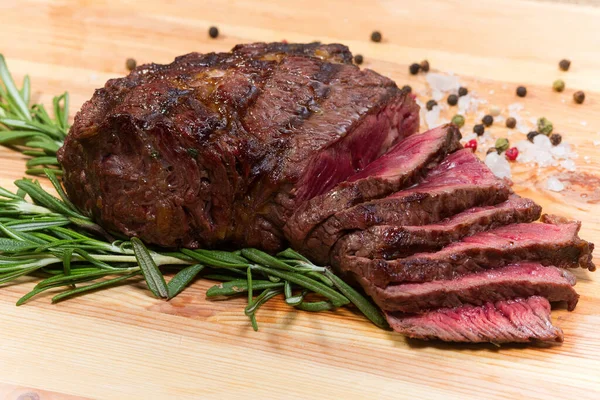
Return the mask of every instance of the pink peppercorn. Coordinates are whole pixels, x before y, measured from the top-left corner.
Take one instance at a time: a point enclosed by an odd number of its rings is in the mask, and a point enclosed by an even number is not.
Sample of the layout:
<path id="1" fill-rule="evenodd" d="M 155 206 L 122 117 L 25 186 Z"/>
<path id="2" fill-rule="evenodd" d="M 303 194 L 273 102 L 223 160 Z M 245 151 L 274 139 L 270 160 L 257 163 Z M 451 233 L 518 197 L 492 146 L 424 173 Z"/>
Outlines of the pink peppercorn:
<path id="1" fill-rule="evenodd" d="M 519 154 L 519 152 L 517 148 L 515 147 L 513 147 L 505 151 L 506 158 L 511 161 L 512 161 L 516 160 Z"/>
<path id="2" fill-rule="evenodd" d="M 477 149 L 478 144 L 476 139 L 473 139 L 469 141 L 463 146 L 466 148 L 471 148 L 474 153 Z"/>

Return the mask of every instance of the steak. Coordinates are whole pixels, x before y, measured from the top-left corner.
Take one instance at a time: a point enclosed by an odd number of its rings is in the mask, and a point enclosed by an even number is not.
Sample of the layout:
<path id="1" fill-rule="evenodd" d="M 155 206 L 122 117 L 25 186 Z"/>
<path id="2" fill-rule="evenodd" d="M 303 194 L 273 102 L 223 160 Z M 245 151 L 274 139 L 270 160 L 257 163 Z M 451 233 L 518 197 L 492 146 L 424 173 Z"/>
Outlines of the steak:
<path id="1" fill-rule="evenodd" d="M 318 263 L 325 264 L 329 263 L 329 251 L 339 238 L 349 231 L 368 228 L 377 225 L 424 225 L 436 222 L 472 207 L 492 205 L 507 200 L 512 192 L 507 182 L 499 179 L 468 149 L 462 149 L 450 155 L 427 175 L 422 182 L 411 188 L 393 194 L 385 198 L 363 203 L 339 212 L 329 218 L 316 228 L 306 240 L 302 248 L 308 256 Z"/>
<path id="2" fill-rule="evenodd" d="M 541 207 L 531 200 L 512 195 L 508 200 L 497 205 L 471 208 L 463 212 L 434 224 L 417 226 L 397 226 L 391 225 L 375 226 L 362 231 L 357 231 L 346 235 L 336 243 L 335 248 L 332 252 L 332 263 L 341 269 L 350 270 L 357 268 L 344 265 L 344 263 L 368 263 L 377 258 L 390 259 L 405 257 L 418 252 L 428 252 L 440 250 L 444 246 L 476 233 L 514 223 L 523 222 L 531 222 L 537 220 L 541 214 Z"/>
<path id="3" fill-rule="evenodd" d="M 412 185 L 425 176 L 427 172 L 436 166 L 450 153 L 460 148 L 460 133 L 456 126 L 449 124 L 431 130 L 422 134 L 410 136 L 397 144 L 386 153 L 372 162 L 359 172 L 353 175 L 330 191 L 303 203 L 287 222 L 285 228 L 286 235 L 292 244 L 301 244 L 312 229 L 327 218 L 336 213 L 363 202 L 384 197 L 401 189 Z"/>
<path id="4" fill-rule="evenodd" d="M 58 156 L 64 172 L 65 189 L 73 203 L 107 229 L 140 238 L 147 242 L 167 247 L 220 247 L 232 244 L 275 251 L 285 244 L 283 225 L 298 205 L 326 191 L 366 166 L 397 142 L 418 131 L 418 105 L 392 81 L 370 70 L 361 70 L 352 63 L 352 55 L 344 45 L 256 43 L 237 46 L 229 53 L 188 54 L 167 65 L 150 64 L 138 67 L 127 77 L 108 81 L 81 109 Z"/>
<path id="5" fill-rule="evenodd" d="M 527 298 L 501 301 L 495 303 L 489 302 L 479 306 L 468 305 L 457 308 L 448 308 L 435 310 L 422 314 L 414 315 L 398 313 L 387 313 L 386 317 L 391 327 L 396 331 L 409 337 L 428 340 L 435 339 L 451 342 L 470 342 L 474 343 L 489 342 L 494 343 L 542 341 L 547 342 L 563 342 L 563 333 L 561 329 L 552 325 L 550 314 L 551 308 L 547 299 L 537 296 Z"/>
<path id="6" fill-rule="evenodd" d="M 575 284 L 575 277 L 566 270 L 534 263 L 521 263 L 511 265 L 495 270 L 489 270 L 469 275 L 450 281 L 444 280 L 422 283 L 411 283 L 390 285 L 384 289 L 371 286 L 366 282 L 363 286 L 381 308 L 387 311 L 400 311 L 408 313 L 419 313 L 429 309 L 459 307 L 466 304 L 481 305 L 487 302 L 495 302 L 523 297 L 542 296 L 551 302 L 566 301 L 569 310 L 573 310 L 577 303 L 579 296 L 573 288 Z"/>

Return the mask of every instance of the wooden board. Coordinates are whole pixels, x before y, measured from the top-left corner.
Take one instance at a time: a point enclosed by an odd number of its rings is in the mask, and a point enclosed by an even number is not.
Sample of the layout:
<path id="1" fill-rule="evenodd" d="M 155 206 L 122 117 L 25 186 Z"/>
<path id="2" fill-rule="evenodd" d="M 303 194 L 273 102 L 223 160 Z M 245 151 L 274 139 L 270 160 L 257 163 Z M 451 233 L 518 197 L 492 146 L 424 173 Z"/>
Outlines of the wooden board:
<path id="1" fill-rule="evenodd" d="M 574 312 L 553 311 L 553 319 L 566 332 L 564 345 L 550 348 L 449 345 L 409 341 L 396 334 L 380 331 L 351 311 L 315 314 L 296 312 L 274 301 L 259 311 L 260 332 L 254 333 L 242 311 L 245 301 L 209 302 L 202 295 L 210 283 L 201 281 L 169 303 L 152 299 L 142 285 L 121 287 L 51 306 L 47 295 L 17 309 L 13 304 L 33 283 L 0 287 L 0 399 L 127 399 L 320 398 L 491 398 L 598 398 L 600 394 L 600 279 L 593 274 L 577 270 L 580 304 Z M 515 169 L 515 190 L 540 202 L 547 212 L 556 212 L 584 221 L 582 237 L 600 244 L 600 147 L 593 146 L 600 130 L 600 9 L 577 5 L 509 0 L 466 2 L 456 0 L 347 2 L 342 0 L 285 2 L 273 0 L 158 1 L 92 1 L 8 0 L 0 3 L 0 49 L 19 81 L 27 72 L 32 78 L 35 99 L 48 103 L 52 95 L 69 90 L 73 114 L 107 79 L 125 74 L 125 59 L 132 56 L 140 62 L 169 62 L 177 55 L 192 51 L 224 51 L 241 42 L 281 40 L 343 42 L 365 57 L 365 66 L 423 91 L 424 76 L 409 77 L 407 64 L 427 58 L 434 69 L 456 72 L 467 86 L 503 108 L 515 101 L 514 87 L 526 83 L 530 94 L 522 100 L 531 116 L 546 115 L 579 153 L 578 172 L 560 175 L 572 187 L 560 193 L 546 192 L 544 182 L 550 171 L 520 167 Z M 24 173 L 24 158 L 3 148 L 0 152 L 0 185 L 7 187 Z M 562 94 L 552 93 L 550 85 L 558 77 L 566 79 L 568 89 Z M 575 89 L 586 90 L 586 104 L 575 106 L 569 98 Z M 560 74 L 556 63 L 565 56 L 573 60 L 571 71 Z M 367 39 L 374 28 L 383 32 L 383 43 L 373 44 Z M 217 40 L 208 39 L 208 26 L 217 24 L 222 34 Z M 493 133 L 504 134 L 498 126 Z"/>

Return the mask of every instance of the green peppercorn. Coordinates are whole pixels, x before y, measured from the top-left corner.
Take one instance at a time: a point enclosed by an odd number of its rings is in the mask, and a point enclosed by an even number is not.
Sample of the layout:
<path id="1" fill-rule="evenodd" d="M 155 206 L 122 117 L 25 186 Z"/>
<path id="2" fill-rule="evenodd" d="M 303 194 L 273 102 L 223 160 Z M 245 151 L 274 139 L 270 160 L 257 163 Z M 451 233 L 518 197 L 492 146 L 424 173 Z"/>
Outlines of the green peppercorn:
<path id="1" fill-rule="evenodd" d="M 506 121 L 506 127 L 508 127 L 510 129 L 514 129 L 516 126 L 517 122 L 515 118 L 511 117 L 508 117 Z"/>
<path id="2" fill-rule="evenodd" d="M 401 90 L 405 92 L 410 93 L 412 92 L 412 90 L 411 86 L 407 85 L 404 85 Z"/>
<path id="3" fill-rule="evenodd" d="M 459 97 L 460 97 L 464 96 L 468 94 L 468 89 L 465 87 L 461 87 L 463 86 L 459 87 L 458 92 Z"/>
<path id="4" fill-rule="evenodd" d="M 555 133 L 550 136 L 550 140 L 552 144 L 552 145 L 556 146 L 560 144 L 562 140 L 562 136 L 559 134 Z"/>
<path id="5" fill-rule="evenodd" d="M 523 86 L 519 86 L 516 90 L 516 92 L 517 96 L 521 97 L 525 97 L 527 94 L 527 89 Z"/>
<path id="6" fill-rule="evenodd" d="M 452 94 L 448 96 L 447 101 L 450 106 L 455 106 L 458 102 L 458 97 L 459 96 Z"/>
<path id="7" fill-rule="evenodd" d="M 126 68 L 130 71 L 136 68 L 137 63 L 135 59 L 131 58 L 128 58 L 126 61 Z"/>
<path id="8" fill-rule="evenodd" d="M 421 70 L 424 72 L 428 72 L 430 68 L 429 62 L 427 60 L 423 60 L 420 64 Z"/>
<path id="9" fill-rule="evenodd" d="M 585 99 L 585 95 L 583 91 L 578 91 L 573 94 L 574 101 L 578 104 L 582 104 L 583 103 Z"/>
<path id="10" fill-rule="evenodd" d="M 213 38 L 213 39 L 218 37 L 219 33 L 219 31 L 217 27 L 213 26 L 211 27 L 210 27 L 208 32 L 210 37 Z"/>
<path id="11" fill-rule="evenodd" d="M 505 151 L 509 148 L 509 143 L 508 139 L 504 138 L 498 138 L 495 143 L 495 147 L 499 154 Z"/>
<path id="12" fill-rule="evenodd" d="M 553 130 L 553 125 L 551 121 L 544 117 L 542 117 L 538 119 L 537 124 L 538 132 L 546 135 L 547 136 L 551 134 Z"/>
<path id="13" fill-rule="evenodd" d="M 554 91 L 558 92 L 562 92 L 564 89 L 565 88 L 565 84 L 563 80 L 559 79 L 558 79 L 553 82 L 553 87 Z"/>
<path id="14" fill-rule="evenodd" d="M 358 54 L 354 56 L 354 63 L 357 65 L 361 65 L 363 62 L 363 56 L 359 54 Z"/>
<path id="15" fill-rule="evenodd" d="M 539 135 L 539 132 L 535 131 L 530 131 L 527 135 L 527 139 L 531 142 L 533 143 L 534 142 L 534 138 L 538 135 Z"/>
<path id="16" fill-rule="evenodd" d="M 414 63 L 409 66 L 409 68 L 410 74 L 415 75 L 420 71 L 421 67 L 418 63 Z"/>
<path id="17" fill-rule="evenodd" d="M 496 148 L 494 147 L 492 147 L 488 149 L 486 153 L 486 155 L 492 153 L 492 152 L 496 152 L 496 153 L 498 152 Z"/>
<path id="18" fill-rule="evenodd" d="M 477 124 L 473 127 L 473 131 L 477 136 L 481 136 L 484 134 L 485 130 L 485 128 L 483 124 Z"/>
<path id="19" fill-rule="evenodd" d="M 433 100 L 429 100 L 426 104 L 426 108 L 429 112 L 430 111 L 434 108 L 433 107 L 438 105 L 438 104 L 435 100 L 431 99 Z"/>
<path id="20" fill-rule="evenodd" d="M 570 63 L 571 64 L 570 60 L 564 59 L 562 59 L 559 63 L 559 68 L 563 71 L 568 71 L 570 67 Z"/>
<path id="21" fill-rule="evenodd" d="M 491 126 L 493 123 L 493 118 L 490 114 L 486 115 L 482 118 L 482 123 L 487 127 Z"/>
<path id="22" fill-rule="evenodd" d="M 459 128 L 461 128 L 463 127 L 465 123 L 465 117 L 459 114 L 457 114 L 453 116 L 451 122 Z"/>
<path id="23" fill-rule="evenodd" d="M 371 35 L 371 41 L 376 42 L 381 42 L 382 38 L 382 34 L 378 31 L 373 31 Z"/>

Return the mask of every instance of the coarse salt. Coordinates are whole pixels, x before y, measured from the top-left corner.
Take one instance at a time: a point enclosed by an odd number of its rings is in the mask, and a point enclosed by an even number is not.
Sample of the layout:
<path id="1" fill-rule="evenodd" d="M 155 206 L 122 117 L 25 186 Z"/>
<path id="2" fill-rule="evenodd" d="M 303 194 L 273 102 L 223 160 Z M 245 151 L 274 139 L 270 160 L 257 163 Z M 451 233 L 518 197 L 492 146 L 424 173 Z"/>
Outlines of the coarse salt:
<path id="1" fill-rule="evenodd" d="M 563 183 L 555 177 L 550 177 L 546 182 L 546 187 L 547 189 L 555 192 L 559 192 L 563 190 L 564 190 L 565 187 Z"/>
<path id="2" fill-rule="evenodd" d="M 495 175 L 499 178 L 511 178 L 511 171 L 509 163 L 504 155 L 500 155 L 496 152 L 492 152 L 487 154 L 485 159 L 485 163 Z"/>

